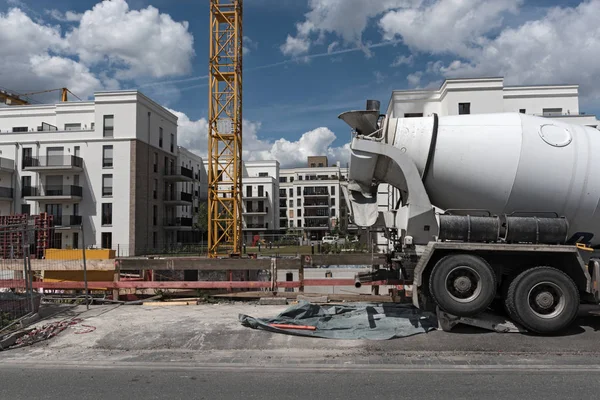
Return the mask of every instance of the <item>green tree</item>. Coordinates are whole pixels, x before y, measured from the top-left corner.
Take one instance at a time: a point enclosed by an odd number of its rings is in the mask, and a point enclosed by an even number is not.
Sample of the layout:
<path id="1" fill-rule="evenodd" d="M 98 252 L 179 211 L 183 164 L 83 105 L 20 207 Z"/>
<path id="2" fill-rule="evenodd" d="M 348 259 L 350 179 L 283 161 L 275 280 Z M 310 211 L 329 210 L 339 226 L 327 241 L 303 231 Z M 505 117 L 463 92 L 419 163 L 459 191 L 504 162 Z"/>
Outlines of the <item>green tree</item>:
<path id="1" fill-rule="evenodd" d="M 199 230 L 202 232 L 208 232 L 208 206 L 207 202 L 200 202 L 195 216 L 196 216 L 194 224 L 194 228 Z"/>

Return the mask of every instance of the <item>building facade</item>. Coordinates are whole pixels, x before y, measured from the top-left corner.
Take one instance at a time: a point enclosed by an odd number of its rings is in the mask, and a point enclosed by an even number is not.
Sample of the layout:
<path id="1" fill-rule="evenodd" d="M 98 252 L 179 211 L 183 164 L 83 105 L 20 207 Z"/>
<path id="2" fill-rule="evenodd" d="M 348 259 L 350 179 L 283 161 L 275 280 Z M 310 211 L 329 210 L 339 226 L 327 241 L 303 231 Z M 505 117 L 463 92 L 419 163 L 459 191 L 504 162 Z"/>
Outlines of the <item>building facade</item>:
<path id="1" fill-rule="evenodd" d="M 568 119 L 569 123 L 581 124 L 598 128 L 599 124 L 595 116 L 580 112 L 579 105 L 579 85 L 505 86 L 503 77 L 493 78 L 447 79 L 438 90 L 399 90 L 393 91 L 387 110 L 387 114 L 395 118 L 429 116 L 435 113 L 441 116 L 467 114 L 499 113 L 506 112 L 517 112 L 560 119 Z"/>
<path id="2" fill-rule="evenodd" d="M 137 254 L 177 243 L 183 237 L 180 231 L 187 230 L 188 221 L 176 220 L 193 214 L 195 187 L 201 186 L 199 170 L 202 161 L 177 146 L 177 117 L 138 91 L 96 92 L 93 101 L 69 102 L 47 105 L 12 106 L 0 108 L 0 180 L 2 200 L 0 210 L 1 215 L 47 213 L 52 215 L 55 227 L 52 248 L 78 248 L 82 246 L 120 250 L 120 254 Z"/>
<path id="3" fill-rule="evenodd" d="M 282 231 L 293 230 L 301 232 L 305 240 L 319 240 L 324 236 L 339 228 L 344 231 L 347 227 L 347 210 L 341 186 L 346 184 L 348 175 L 348 169 L 339 163 L 330 167 L 326 156 L 308 157 L 307 167 L 287 169 L 281 169 L 279 179 L 279 210 L 280 226 Z"/>

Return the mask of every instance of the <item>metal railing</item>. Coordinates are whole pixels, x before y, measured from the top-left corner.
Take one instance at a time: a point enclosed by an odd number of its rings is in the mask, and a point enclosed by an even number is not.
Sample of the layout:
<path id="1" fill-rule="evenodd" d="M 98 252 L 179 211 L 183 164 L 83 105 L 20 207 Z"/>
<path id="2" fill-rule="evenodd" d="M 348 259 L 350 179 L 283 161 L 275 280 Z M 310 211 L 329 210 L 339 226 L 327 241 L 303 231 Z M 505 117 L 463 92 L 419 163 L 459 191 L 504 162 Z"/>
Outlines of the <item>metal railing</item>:
<path id="1" fill-rule="evenodd" d="M 194 179 L 194 175 L 193 170 L 181 166 L 177 166 L 179 167 L 167 168 L 165 170 L 165 175 L 168 176 L 184 176 L 190 179 Z"/>
<path id="2" fill-rule="evenodd" d="M 65 155 L 60 156 L 50 156 L 28 157 L 23 158 L 23 168 L 44 167 L 76 167 L 83 168 L 83 160 L 81 157 Z"/>
<path id="3" fill-rule="evenodd" d="M 0 198 L 13 198 L 14 196 L 14 189 L 12 188 L 4 187 L 0 187 Z"/>
<path id="4" fill-rule="evenodd" d="M 325 189 L 314 189 L 312 190 L 308 189 L 304 189 L 303 193 L 305 197 L 306 196 L 325 196 L 329 195 L 329 194 L 328 190 L 324 188 Z"/>
<path id="5" fill-rule="evenodd" d="M 61 227 L 66 227 L 81 226 L 82 222 L 82 216 L 74 215 L 55 215 L 54 214 L 53 219 L 54 226 Z"/>
<path id="6" fill-rule="evenodd" d="M 14 170 L 15 168 L 15 164 L 14 160 L 9 159 L 1 157 L 0 158 L 0 168 L 5 169 Z"/>
<path id="7" fill-rule="evenodd" d="M 58 196 L 69 196 L 82 197 L 83 189 L 81 186 L 69 185 L 63 186 L 47 185 L 38 187 L 26 186 L 22 188 L 23 197 L 35 197 Z"/>
<path id="8" fill-rule="evenodd" d="M 163 225 L 167 227 L 192 227 L 193 225 L 193 220 L 192 218 L 180 217 L 176 217 L 174 218 L 166 218 L 164 219 L 164 223 Z"/>
<path id="9" fill-rule="evenodd" d="M 192 203 L 193 201 L 193 197 L 191 193 L 182 192 L 170 193 L 168 192 L 164 194 L 163 199 L 165 201 L 180 201 Z"/>

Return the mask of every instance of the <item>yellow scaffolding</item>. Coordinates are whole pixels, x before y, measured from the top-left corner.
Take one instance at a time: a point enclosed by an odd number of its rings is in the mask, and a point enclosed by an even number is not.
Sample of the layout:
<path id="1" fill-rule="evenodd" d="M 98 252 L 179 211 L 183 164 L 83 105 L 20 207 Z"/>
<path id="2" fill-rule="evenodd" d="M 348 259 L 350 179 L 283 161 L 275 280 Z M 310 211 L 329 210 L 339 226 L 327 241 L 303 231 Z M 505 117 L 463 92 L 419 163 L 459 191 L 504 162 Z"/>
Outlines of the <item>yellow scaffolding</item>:
<path id="1" fill-rule="evenodd" d="M 233 256 L 241 254 L 242 228 L 242 65 L 243 43 L 242 20 L 243 0 L 211 0 L 210 9 L 209 108 L 208 195 L 208 248 L 209 257 Z"/>

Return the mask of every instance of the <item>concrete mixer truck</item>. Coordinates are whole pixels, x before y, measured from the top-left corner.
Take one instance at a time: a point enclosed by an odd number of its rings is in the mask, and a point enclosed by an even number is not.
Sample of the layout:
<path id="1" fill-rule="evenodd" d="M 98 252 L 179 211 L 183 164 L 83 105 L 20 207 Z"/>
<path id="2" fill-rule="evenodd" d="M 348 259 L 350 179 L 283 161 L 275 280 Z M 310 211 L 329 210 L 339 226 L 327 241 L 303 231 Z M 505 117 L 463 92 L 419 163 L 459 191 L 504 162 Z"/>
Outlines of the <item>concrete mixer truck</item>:
<path id="1" fill-rule="evenodd" d="M 545 334 L 561 331 L 573 323 L 581 303 L 599 303 L 600 255 L 600 132 L 593 128 L 569 124 L 562 121 L 516 113 L 397 118 L 380 113 L 380 102 L 369 99 L 366 109 L 342 113 L 339 117 L 352 128 L 348 184 L 344 191 L 351 221 L 361 227 L 382 227 L 390 244 L 385 268 L 357 277 L 357 286 L 367 281 L 398 280 L 412 285 L 412 303 L 419 308 L 465 318 L 474 318 L 494 306 L 498 306 L 515 322 L 530 331 Z M 391 211 L 379 212 L 377 201 L 377 186 L 384 183 L 390 185 L 399 191 L 399 202 Z"/>

